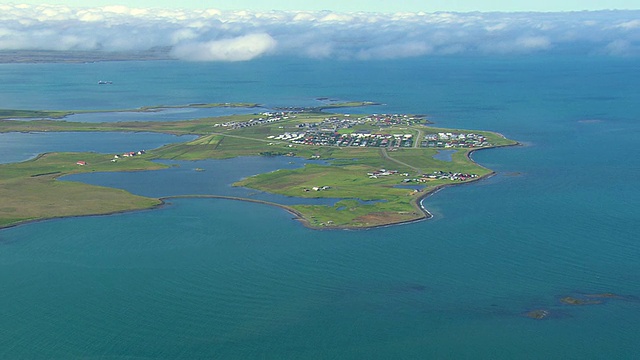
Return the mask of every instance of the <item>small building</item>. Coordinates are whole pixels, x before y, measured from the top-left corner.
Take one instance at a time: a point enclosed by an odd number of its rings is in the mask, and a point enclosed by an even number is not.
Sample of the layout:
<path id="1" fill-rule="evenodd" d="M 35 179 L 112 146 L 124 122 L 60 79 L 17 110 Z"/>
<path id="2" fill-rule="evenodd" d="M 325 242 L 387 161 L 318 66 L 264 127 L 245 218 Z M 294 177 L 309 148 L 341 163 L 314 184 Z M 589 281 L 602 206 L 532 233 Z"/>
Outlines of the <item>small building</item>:
<path id="1" fill-rule="evenodd" d="M 84 161 L 77 161 L 76 164 L 81 166 L 85 166 L 86 164 L 86 162 Z"/>

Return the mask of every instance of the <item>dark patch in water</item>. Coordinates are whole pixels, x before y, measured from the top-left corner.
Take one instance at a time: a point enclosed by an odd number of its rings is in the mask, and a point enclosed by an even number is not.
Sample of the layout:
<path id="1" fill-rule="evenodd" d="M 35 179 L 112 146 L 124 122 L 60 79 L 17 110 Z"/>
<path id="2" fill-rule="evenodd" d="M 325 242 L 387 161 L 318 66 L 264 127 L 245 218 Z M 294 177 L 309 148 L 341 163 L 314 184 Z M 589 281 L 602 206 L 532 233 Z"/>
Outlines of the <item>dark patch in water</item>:
<path id="1" fill-rule="evenodd" d="M 534 320 L 545 320 L 556 319 L 571 318 L 572 316 L 567 312 L 561 309 L 540 307 L 538 308 L 533 308 L 522 313 L 518 315 L 524 317 Z"/>
<path id="2" fill-rule="evenodd" d="M 255 80 L 222 80 L 224 81 L 219 81 L 220 83 L 227 84 L 248 84 L 259 83 L 259 81 Z"/>
<path id="3" fill-rule="evenodd" d="M 611 300 L 619 300 L 629 302 L 640 302 L 640 298 L 636 296 L 632 295 L 622 295 L 608 292 L 600 293 L 583 293 L 577 292 L 576 294 L 582 299 L 595 300 L 603 302 L 607 302 Z"/>
<path id="4" fill-rule="evenodd" d="M 567 296 L 560 298 L 560 302 L 564 304 L 573 306 L 592 305 L 602 304 L 604 302 L 601 300 L 595 299 L 591 299 L 579 298 L 571 296 Z"/>
<path id="5" fill-rule="evenodd" d="M 620 99 L 619 97 L 609 96 L 585 96 L 583 97 L 582 97 L 577 98 L 581 100 L 596 101 L 612 101 Z"/>
<path id="6" fill-rule="evenodd" d="M 566 309 L 569 307 L 579 307 L 593 305 L 600 305 L 605 304 L 612 300 L 640 302 L 639 297 L 628 295 L 621 295 L 608 292 L 598 293 L 594 293 L 574 292 L 576 293 L 562 295 L 558 296 L 556 305 L 549 307 L 536 307 L 521 314 L 522 316 L 536 320 L 541 320 L 551 318 L 559 318 L 571 316 L 567 312 L 562 310 L 562 308 Z"/>
<path id="7" fill-rule="evenodd" d="M 524 315 L 525 316 L 532 319 L 537 320 L 541 320 L 546 319 L 551 315 L 551 311 L 546 309 L 537 309 L 526 312 Z"/>
<path id="8" fill-rule="evenodd" d="M 19 241 L 16 239 L 9 238 L 9 239 L 1 237 L 0 238 L 0 246 L 5 246 L 10 245 L 17 242 Z"/>
<path id="9" fill-rule="evenodd" d="M 611 300 L 615 300 L 632 301 L 633 297 L 631 296 L 624 296 L 609 292 L 595 293 L 576 292 L 571 294 L 558 296 L 558 301 L 565 305 L 575 306 L 596 305 L 605 304 Z"/>
<path id="10" fill-rule="evenodd" d="M 414 283 L 409 283 L 405 284 L 401 284 L 393 287 L 391 291 L 398 293 L 417 293 L 424 292 L 428 289 L 425 285 Z"/>

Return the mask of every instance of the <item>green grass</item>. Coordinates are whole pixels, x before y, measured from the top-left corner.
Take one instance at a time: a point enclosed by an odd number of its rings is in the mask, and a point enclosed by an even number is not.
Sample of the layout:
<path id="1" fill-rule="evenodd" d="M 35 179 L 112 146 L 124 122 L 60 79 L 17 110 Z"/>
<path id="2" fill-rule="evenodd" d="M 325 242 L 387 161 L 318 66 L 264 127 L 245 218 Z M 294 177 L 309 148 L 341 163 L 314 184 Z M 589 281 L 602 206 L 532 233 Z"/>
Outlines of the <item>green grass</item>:
<path id="1" fill-rule="evenodd" d="M 193 103 L 195 104 L 179 105 L 167 105 L 145 106 L 132 110 L 118 110 L 121 111 L 156 111 L 166 109 L 196 108 L 236 108 L 240 107 L 245 108 L 254 108 L 259 106 L 259 104 L 253 103 Z"/>
<path id="2" fill-rule="evenodd" d="M 4 109 L 0 109 L 0 119 L 12 119 L 35 118 L 62 118 L 71 114 L 70 112 L 60 111 L 49 111 L 27 110 L 18 110 Z"/>
<path id="3" fill-rule="evenodd" d="M 304 205 L 298 205 L 292 206 L 296 211 L 302 214 L 312 227 L 336 228 L 364 228 L 411 221 L 422 219 L 426 216 L 416 207 L 407 203 L 413 199 L 409 194 L 404 198 L 400 198 L 385 202 L 368 205 L 364 205 L 355 200 L 344 200 L 340 201 L 334 206 Z"/>
<path id="4" fill-rule="evenodd" d="M 50 153 L 25 162 L 0 165 L 0 198 L 3 199 L 0 206 L 0 227 L 31 220 L 92 214 L 103 214 L 147 208 L 160 204 L 160 200 L 133 195 L 123 190 L 102 187 L 73 182 L 55 181 L 59 176 L 76 173 L 99 171 L 127 171 L 160 169 L 166 166 L 151 162 L 143 156 L 122 159 L 111 163 L 112 155 L 89 153 Z M 81 160 L 88 164 L 83 166 L 75 164 Z"/>
<path id="5" fill-rule="evenodd" d="M 379 105 L 378 103 L 367 101 L 348 101 L 350 102 L 345 102 L 335 103 L 318 106 L 316 109 L 322 110 L 331 109 L 347 108 L 368 106 Z"/>

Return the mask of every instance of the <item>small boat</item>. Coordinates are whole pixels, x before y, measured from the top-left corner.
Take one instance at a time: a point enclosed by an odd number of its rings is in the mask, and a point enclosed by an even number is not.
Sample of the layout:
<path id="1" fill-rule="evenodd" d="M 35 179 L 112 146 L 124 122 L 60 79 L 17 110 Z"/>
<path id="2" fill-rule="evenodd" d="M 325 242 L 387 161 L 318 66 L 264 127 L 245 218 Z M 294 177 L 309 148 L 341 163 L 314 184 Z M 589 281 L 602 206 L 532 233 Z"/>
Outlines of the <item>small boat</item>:
<path id="1" fill-rule="evenodd" d="M 102 85 L 107 84 L 113 84 L 113 82 L 111 81 L 105 81 L 101 80 L 97 82 L 99 83 L 98 84 Z"/>

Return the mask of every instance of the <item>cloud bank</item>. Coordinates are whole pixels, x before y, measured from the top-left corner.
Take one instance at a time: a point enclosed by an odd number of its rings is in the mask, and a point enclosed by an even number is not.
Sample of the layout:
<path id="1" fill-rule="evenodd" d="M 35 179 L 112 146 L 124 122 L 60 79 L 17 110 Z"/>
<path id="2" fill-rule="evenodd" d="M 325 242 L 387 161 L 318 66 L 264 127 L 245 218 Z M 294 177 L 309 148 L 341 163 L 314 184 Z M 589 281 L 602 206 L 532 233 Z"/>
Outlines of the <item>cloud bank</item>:
<path id="1" fill-rule="evenodd" d="M 203 10 L 177 10 L 145 9 L 116 6 L 92 8 L 76 8 L 52 5 L 0 5 L 0 50 L 44 50 L 141 51 L 164 48 L 175 58 L 194 61 L 245 61 L 264 56 L 294 56 L 298 57 L 365 60 L 447 55 L 499 55 L 540 53 L 623 56 L 640 56 L 640 11 L 612 11 L 549 13 L 402 13 L 397 14 L 274 11 L 266 12 Z"/>
<path id="2" fill-rule="evenodd" d="M 203 42 L 195 42 L 181 43 L 175 46 L 171 53 L 177 58 L 196 61 L 244 61 L 252 59 L 262 55 L 275 48 L 276 42 L 270 35 L 263 33 L 246 35 L 233 38 Z"/>

